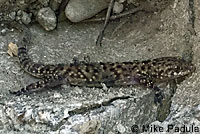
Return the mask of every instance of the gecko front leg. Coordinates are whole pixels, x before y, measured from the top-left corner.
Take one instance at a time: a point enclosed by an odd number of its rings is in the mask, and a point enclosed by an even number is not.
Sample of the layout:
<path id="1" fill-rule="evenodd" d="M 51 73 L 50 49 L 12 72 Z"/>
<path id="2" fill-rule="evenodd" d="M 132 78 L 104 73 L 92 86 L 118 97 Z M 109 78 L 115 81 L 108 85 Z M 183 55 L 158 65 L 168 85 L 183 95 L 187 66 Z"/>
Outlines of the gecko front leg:
<path id="1" fill-rule="evenodd" d="M 163 93 L 156 85 L 150 77 L 144 75 L 140 76 L 136 75 L 138 76 L 129 76 L 128 79 L 125 79 L 126 84 L 129 85 L 141 85 L 148 88 L 153 89 L 155 93 L 154 102 L 155 104 L 159 104 L 158 103 L 162 106 L 162 101 L 164 97 L 164 94 Z"/>
<path id="2" fill-rule="evenodd" d="M 153 89 L 155 93 L 154 99 L 154 103 L 157 104 L 159 103 L 162 107 L 162 101 L 164 97 L 164 95 L 161 89 L 157 87 L 157 86 L 153 81 L 151 78 L 140 78 L 138 79 L 139 83 L 139 84 L 143 85 L 148 88 Z"/>
<path id="3" fill-rule="evenodd" d="M 164 97 L 164 95 L 161 89 L 156 86 L 158 85 L 155 85 L 155 84 L 152 80 L 147 78 L 148 79 L 143 78 L 139 80 L 140 82 L 140 84 L 142 84 L 147 87 L 154 90 L 155 94 L 154 99 L 154 103 L 156 104 L 160 104 L 162 107 L 162 101 Z"/>

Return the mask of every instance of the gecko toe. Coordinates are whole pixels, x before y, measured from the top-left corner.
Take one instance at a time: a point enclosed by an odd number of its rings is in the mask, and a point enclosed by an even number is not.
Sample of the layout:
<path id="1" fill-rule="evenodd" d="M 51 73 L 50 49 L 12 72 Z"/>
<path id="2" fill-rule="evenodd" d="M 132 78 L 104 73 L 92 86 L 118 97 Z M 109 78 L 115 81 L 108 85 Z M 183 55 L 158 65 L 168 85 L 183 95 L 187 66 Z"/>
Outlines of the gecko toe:
<path id="1" fill-rule="evenodd" d="M 13 95 L 19 96 L 23 94 L 19 91 L 10 91 L 9 89 L 9 93 Z"/>
<path id="2" fill-rule="evenodd" d="M 26 93 L 27 94 L 26 90 L 23 88 L 21 90 L 17 91 L 10 91 L 9 89 L 9 93 L 13 95 L 19 96 Z"/>
<path id="3" fill-rule="evenodd" d="M 164 99 L 164 95 L 162 91 L 158 91 L 160 92 L 155 93 L 154 102 L 156 105 L 159 104 L 160 104 L 161 107 L 162 105 L 162 100 Z"/>

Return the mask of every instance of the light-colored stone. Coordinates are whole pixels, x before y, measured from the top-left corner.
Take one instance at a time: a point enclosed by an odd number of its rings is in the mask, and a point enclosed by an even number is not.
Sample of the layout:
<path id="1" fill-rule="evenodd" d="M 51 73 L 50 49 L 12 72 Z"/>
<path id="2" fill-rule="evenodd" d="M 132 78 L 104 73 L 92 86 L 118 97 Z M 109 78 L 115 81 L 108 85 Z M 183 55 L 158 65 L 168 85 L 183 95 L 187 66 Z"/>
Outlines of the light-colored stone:
<path id="1" fill-rule="evenodd" d="M 31 16 L 27 13 L 23 11 L 22 14 L 21 21 L 25 24 L 29 24 L 31 21 Z"/>
<path id="2" fill-rule="evenodd" d="M 56 16 L 54 12 L 51 8 L 47 7 L 48 8 L 43 8 L 39 10 L 37 15 L 37 19 L 40 24 L 41 25 L 42 25 L 45 30 L 49 31 L 55 29 L 56 25 Z"/>
<path id="3" fill-rule="evenodd" d="M 95 15 L 99 12 L 108 7 L 108 1 L 106 0 L 70 0 L 67 6 L 66 5 L 65 14 L 66 16 L 70 21 L 75 22 L 79 22 L 86 19 L 91 17 Z"/>
<path id="4" fill-rule="evenodd" d="M 124 8 L 123 4 L 119 3 L 120 2 L 115 2 L 114 4 L 113 11 L 114 13 L 118 13 L 117 14 L 122 12 Z"/>
<path id="5" fill-rule="evenodd" d="M 16 14 L 16 12 L 11 12 L 9 15 L 9 16 L 11 20 L 15 20 Z"/>

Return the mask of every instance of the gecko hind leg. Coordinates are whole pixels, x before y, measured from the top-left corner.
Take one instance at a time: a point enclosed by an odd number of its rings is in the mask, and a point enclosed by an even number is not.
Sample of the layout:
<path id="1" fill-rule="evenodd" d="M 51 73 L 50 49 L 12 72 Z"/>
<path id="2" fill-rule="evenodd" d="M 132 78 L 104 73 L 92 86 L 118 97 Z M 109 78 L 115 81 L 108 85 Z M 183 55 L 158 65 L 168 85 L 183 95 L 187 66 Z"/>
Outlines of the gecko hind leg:
<path id="1" fill-rule="evenodd" d="M 155 104 L 159 103 L 160 105 L 161 107 L 162 105 L 162 100 L 164 99 L 164 95 L 162 91 L 160 90 L 161 89 L 156 86 L 153 87 L 153 88 L 155 92 L 154 102 Z"/>
<path id="2" fill-rule="evenodd" d="M 57 79 L 46 79 L 39 81 L 38 81 L 34 83 L 32 83 L 27 86 L 26 87 L 21 89 L 22 90 L 14 91 L 9 91 L 10 93 L 11 94 L 19 96 L 23 94 L 29 94 L 35 91 L 38 91 L 44 88 L 53 87 L 60 85 L 64 83 L 64 79 L 59 78 Z"/>
<path id="3" fill-rule="evenodd" d="M 154 90 L 155 93 L 154 102 L 156 105 L 159 104 L 162 106 L 162 100 L 164 99 L 164 95 L 162 91 L 162 90 L 155 85 L 151 78 L 143 76 L 136 76 L 134 77 L 130 77 L 132 78 L 128 79 L 127 83 L 130 85 L 143 85 L 143 86 Z"/>

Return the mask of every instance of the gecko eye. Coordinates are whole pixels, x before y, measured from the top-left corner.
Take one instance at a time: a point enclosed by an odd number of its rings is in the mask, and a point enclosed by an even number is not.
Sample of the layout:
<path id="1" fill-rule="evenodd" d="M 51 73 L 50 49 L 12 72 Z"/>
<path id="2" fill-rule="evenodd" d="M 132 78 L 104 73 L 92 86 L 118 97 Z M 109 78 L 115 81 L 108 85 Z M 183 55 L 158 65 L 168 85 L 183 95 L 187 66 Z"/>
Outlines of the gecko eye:
<path id="1" fill-rule="evenodd" d="M 72 71 L 69 67 L 67 70 L 67 72 L 71 72 Z"/>
<path id="2" fill-rule="evenodd" d="M 111 73 L 113 70 L 114 72 L 114 68 L 110 68 Z"/>
<path id="3" fill-rule="evenodd" d="M 61 65 L 60 70 L 64 70 L 64 67 L 62 66 Z"/>
<path id="4" fill-rule="evenodd" d="M 85 71 L 88 72 L 89 72 L 89 69 L 87 67 Z"/>
<path id="5" fill-rule="evenodd" d="M 152 65 L 155 66 L 156 64 L 156 62 L 152 62 Z"/>
<path id="6" fill-rule="evenodd" d="M 108 69 L 107 68 L 104 64 L 103 69 L 104 70 Z"/>
<path id="7" fill-rule="evenodd" d="M 113 66 L 116 64 L 114 63 L 109 64 L 112 66 Z"/>
<path id="8" fill-rule="evenodd" d="M 98 69 L 94 69 L 94 71 L 93 69 L 94 73 L 98 73 L 99 72 Z"/>

